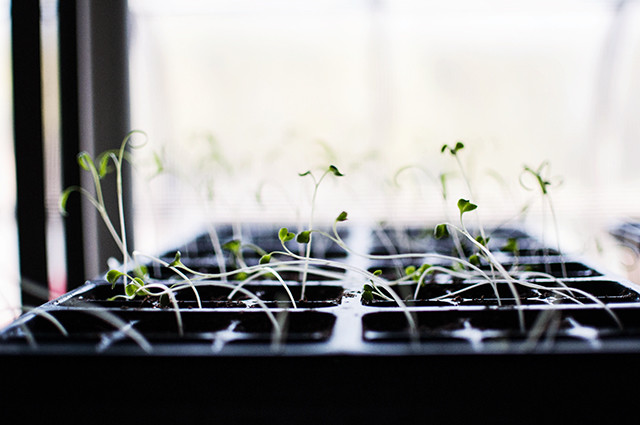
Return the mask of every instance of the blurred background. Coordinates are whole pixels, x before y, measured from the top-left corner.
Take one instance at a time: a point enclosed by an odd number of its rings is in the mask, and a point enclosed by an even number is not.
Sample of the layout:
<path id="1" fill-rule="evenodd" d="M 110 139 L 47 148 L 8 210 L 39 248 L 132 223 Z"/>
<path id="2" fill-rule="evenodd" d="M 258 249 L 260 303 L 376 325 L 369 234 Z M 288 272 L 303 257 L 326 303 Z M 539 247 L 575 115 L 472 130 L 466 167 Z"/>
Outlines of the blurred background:
<path id="1" fill-rule="evenodd" d="M 544 167 L 565 251 L 587 255 L 624 274 L 625 268 L 607 236 L 611 224 L 640 214 L 640 175 L 636 161 L 640 158 L 640 6 L 637 1 L 574 0 L 503 1 L 335 0 L 295 1 L 221 0 L 129 0 L 128 47 L 131 128 L 146 132 L 146 145 L 133 153 L 133 229 L 136 248 L 156 254 L 199 232 L 206 221 L 269 221 L 308 222 L 313 181 L 297 174 L 310 170 L 317 176 L 332 163 L 346 176 L 327 178 L 319 188 L 316 219 L 331 220 L 344 209 L 352 222 L 397 221 L 430 225 L 456 215 L 455 201 L 462 196 L 480 205 L 476 213 L 488 223 L 522 223 L 553 239 L 549 209 L 545 209 L 530 177 L 521 182 L 523 166 Z M 50 287 L 65 290 L 63 228 L 57 205 L 60 193 L 58 100 L 57 2 L 42 0 L 41 14 Z M 18 273 L 12 128 L 9 0 L 0 0 L 0 97 L 1 166 L 0 253 L 6 273 L 0 287 L 7 306 L 16 304 Z M 469 192 L 454 157 L 440 153 L 440 147 L 460 141 L 466 145 L 458 154 L 474 192 Z M 446 175 L 448 200 L 443 202 L 440 183 L 440 175 Z"/>

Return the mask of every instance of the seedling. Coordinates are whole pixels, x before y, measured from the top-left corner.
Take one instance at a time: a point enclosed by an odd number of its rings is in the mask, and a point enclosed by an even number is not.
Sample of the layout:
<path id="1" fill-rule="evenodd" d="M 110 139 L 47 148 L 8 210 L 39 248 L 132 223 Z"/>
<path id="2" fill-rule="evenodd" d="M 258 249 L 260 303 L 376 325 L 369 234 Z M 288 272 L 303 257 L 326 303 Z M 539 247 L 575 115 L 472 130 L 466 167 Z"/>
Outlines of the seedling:
<path id="1" fill-rule="evenodd" d="M 555 211 L 552 200 L 549 194 L 548 188 L 551 184 L 551 181 L 542 175 L 549 167 L 549 163 L 545 161 L 536 169 L 530 167 L 525 165 L 520 178 L 520 182 L 523 187 L 528 190 L 534 190 L 524 183 L 523 177 L 526 175 L 530 175 L 534 177 L 541 195 L 543 212 L 542 216 L 544 221 L 544 217 L 545 203 L 548 208 L 551 215 L 553 225 L 555 234 L 558 252 L 561 252 L 558 224 Z M 562 260 L 561 263 L 563 277 L 567 277 L 567 272 L 564 260 Z M 542 239 L 544 244 L 544 232 Z M 547 250 L 545 255 L 549 255 Z"/>
<path id="2" fill-rule="evenodd" d="M 108 150 L 99 155 L 95 160 L 86 152 L 81 152 L 78 156 L 78 163 L 80 167 L 91 174 L 94 188 L 95 196 L 81 186 L 74 186 L 67 188 L 62 194 L 60 200 L 60 210 L 66 216 L 66 205 L 71 194 L 77 192 L 86 197 L 99 213 L 115 242 L 123 255 L 123 270 L 128 270 L 128 264 L 133 261 L 128 251 L 124 213 L 122 169 L 124 160 L 129 158 L 126 150 L 127 146 L 138 148 L 146 144 L 146 138 L 142 144 L 132 144 L 132 139 L 135 134 L 145 134 L 139 131 L 132 131 L 126 136 L 117 150 Z M 132 298 L 139 294 L 159 296 L 168 295 L 175 309 L 179 332 L 182 333 L 182 322 L 177 304 L 172 290 L 164 285 L 157 283 L 148 283 L 139 275 L 144 273 L 142 268 L 138 266 L 133 269 L 138 272 L 139 276 L 133 276 L 125 272 L 111 269 L 107 274 L 107 280 L 113 285 L 121 277 L 124 281 L 125 294 L 120 296 L 127 298 Z M 102 187 L 102 181 L 111 171 L 115 171 L 120 233 L 116 229 L 106 209 Z M 151 289 L 161 289 L 162 293 L 153 293 Z"/>
<path id="3" fill-rule="evenodd" d="M 314 183 L 308 227 L 309 230 L 301 232 L 298 236 L 297 241 L 300 243 L 306 244 L 305 258 L 309 259 L 311 252 L 312 236 L 310 230 L 313 228 L 317 194 L 320 185 L 327 175 L 332 175 L 339 177 L 344 176 L 335 165 L 330 165 L 321 175 L 318 179 L 310 170 L 299 174 L 300 177 L 310 176 Z M 302 282 L 301 299 L 304 299 L 307 276 L 308 261 L 305 261 L 305 268 L 302 277 Z"/>
<path id="4" fill-rule="evenodd" d="M 461 142 L 459 140 L 453 148 L 446 144 L 442 146 L 441 153 L 449 152 L 455 159 L 464 182 L 466 186 L 470 196 L 473 199 L 477 199 L 474 191 L 472 187 L 464 166 L 463 165 L 458 153 L 465 148 L 464 144 Z M 481 237 L 486 240 L 485 232 L 481 222 L 478 217 L 477 222 Z M 463 205 L 464 208 L 471 208 L 464 211 L 465 212 L 472 211 L 474 208 L 472 203 L 468 205 Z M 461 209 L 460 200 L 458 203 L 458 207 L 461 211 L 461 215 L 463 213 Z"/>
<path id="5" fill-rule="evenodd" d="M 451 224 L 446 224 L 447 226 L 454 229 L 466 238 L 470 242 L 477 247 L 482 256 L 486 258 L 492 269 L 495 267 L 497 271 L 506 282 L 514 297 L 518 310 L 521 326 L 524 330 L 524 316 L 521 309 L 521 303 L 519 295 L 516 288 L 514 279 L 499 262 L 490 251 L 486 245 L 486 239 L 483 232 L 481 238 L 474 238 L 467 230 L 463 218 L 464 214 L 473 211 L 477 209 L 477 205 L 470 202 L 469 200 L 461 198 L 457 203 L 460 215 L 460 228 Z M 492 285 L 499 301 L 497 285 L 494 279 L 488 279 L 488 282 Z M 471 261 L 470 263 L 474 269 L 479 270 Z"/>
<path id="6" fill-rule="evenodd" d="M 119 149 L 105 151 L 94 160 L 87 152 L 81 152 L 77 157 L 79 166 L 90 173 L 93 181 L 95 196 L 81 186 L 72 186 L 64 190 L 60 199 L 60 209 L 62 214 L 66 216 L 66 205 L 71 194 L 77 192 L 86 197 L 99 213 L 103 221 L 122 254 L 125 271 L 131 258 L 128 252 L 124 212 L 122 170 L 123 162 L 127 158 L 126 147 L 138 148 L 146 144 L 146 140 L 140 144 L 132 144 L 133 135 L 141 134 L 147 137 L 145 133 L 138 131 L 131 131 L 124 139 Z M 118 234 L 108 213 L 105 205 L 101 182 L 113 169 L 109 166 L 110 160 L 115 168 L 118 209 L 118 215 L 120 227 L 120 233 Z"/>

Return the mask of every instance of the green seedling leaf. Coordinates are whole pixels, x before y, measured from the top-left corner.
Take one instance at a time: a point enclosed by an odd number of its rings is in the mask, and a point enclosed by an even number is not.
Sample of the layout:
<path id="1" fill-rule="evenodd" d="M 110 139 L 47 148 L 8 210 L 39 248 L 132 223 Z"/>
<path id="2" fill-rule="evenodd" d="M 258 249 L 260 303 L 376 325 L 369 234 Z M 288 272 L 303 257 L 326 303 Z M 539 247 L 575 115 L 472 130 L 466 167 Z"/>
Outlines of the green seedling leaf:
<path id="1" fill-rule="evenodd" d="M 451 270 L 456 271 L 464 271 L 464 267 L 461 262 L 456 262 L 450 266 Z"/>
<path id="2" fill-rule="evenodd" d="M 446 144 L 442 146 L 441 150 L 441 154 L 448 150 L 449 151 L 451 155 L 456 155 L 458 151 L 459 151 L 464 148 L 464 144 L 461 142 L 459 140 L 453 148 Z"/>
<path id="3" fill-rule="evenodd" d="M 259 261 L 259 264 L 266 264 L 270 263 L 271 259 L 271 254 L 266 254 L 262 256 Z"/>
<path id="4" fill-rule="evenodd" d="M 347 212 L 343 211 L 338 215 L 338 217 L 336 219 L 337 222 L 343 222 L 347 220 Z"/>
<path id="5" fill-rule="evenodd" d="M 524 172 L 527 172 L 533 175 L 536 179 L 541 191 L 543 195 L 546 195 L 548 192 L 547 186 L 551 185 L 551 181 L 545 180 L 542 176 L 543 169 L 549 164 L 545 161 L 539 166 L 537 170 L 534 170 L 528 166 L 524 165 Z"/>
<path id="6" fill-rule="evenodd" d="M 447 176 L 445 173 L 441 173 L 440 175 L 439 173 L 439 179 L 441 187 L 442 196 L 444 200 L 447 200 L 448 195 L 447 192 Z"/>
<path id="7" fill-rule="evenodd" d="M 174 260 L 167 266 L 170 267 L 178 267 L 183 265 L 181 261 L 181 255 L 180 251 L 176 251 L 176 253 L 174 257 Z"/>
<path id="8" fill-rule="evenodd" d="M 414 278 L 415 281 L 419 281 L 420 277 L 424 274 L 427 269 L 431 267 L 431 265 L 429 264 L 423 264 L 418 269 Z M 430 271 L 426 274 L 430 274 L 434 271 Z M 425 283 L 423 280 L 422 285 L 426 284 Z"/>
<path id="9" fill-rule="evenodd" d="M 446 224 L 439 224 L 435 227 L 434 232 L 434 237 L 437 239 L 441 239 L 449 236 L 449 232 Z"/>
<path id="10" fill-rule="evenodd" d="M 509 238 L 506 243 L 501 249 L 506 252 L 510 252 L 516 254 L 519 250 L 518 242 L 516 238 Z"/>
<path id="11" fill-rule="evenodd" d="M 124 275 L 124 273 L 117 270 L 111 269 L 106 275 L 106 280 L 110 283 L 112 284 L 112 288 L 120 277 Z"/>
<path id="12" fill-rule="evenodd" d="M 286 228 L 284 227 L 279 230 L 279 234 L 278 234 L 280 241 L 284 243 L 294 239 L 295 235 L 295 234 L 291 232 Z"/>
<path id="13" fill-rule="evenodd" d="M 363 288 L 362 299 L 366 301 L 371 301 L 374 299 L 373 292 L 374 288 L 371 285 L 365 284 Z"/>
<path id="14" fill-rule="evenodd" d="M 307 171 L 302 173 L 298 173 L 299 176 L 302 177 L 307 176 L 305 175 L 310 175 L 311 173 L 311 171 L 309 170 Z"/>
<path id="15" fill-rule="evenodd" d="M 481 265 L 480 264 L 480 259 L 478 255 L 476 254 L 474 254 L 469 257 L 469 262 L 474 265 L 477 266 Z"/>
<path id="16" fill-rule="evenodd" d="M 299 244 L 300 243 L 304 244 L 309 243 L 310 239 L 310 231 L 302 231 L 297 235 L 296 240 Z"/>
<path id="17" fill-rule="evenodd" d="M 108 166 L 109 156 L 108 154 L 102 154 L 99 159 L 98 174 L 100 178 L 104 177 L 108 174 L 109 168 Z"/>
<path id="18" fill-rule="evenodd" d="M 417 282 L 420 278 L 421 276 L 429 265 L 423 265 L 418 268 L 414 266 L 408 266 L 405 270 L 405 272 L 407 276 L 411 276 L 413 280 Z"/>
<path id="19" fill-rule="evenodd" d="M 374 276 L 381 276 L 382 274 L 382 270 L 380 269 L 376 269 L 373 273 Z"/>
<path id="20" fill-rule="evenodd" d="M 228 242 L 223 245 L 222 244 L 222 248 L 231 252 L 235 254 L 239 253 L 242 245 L 241 241 L 237 239 Z"/>
<path id="21" fill-rule="evenodd" d="M 160 174 L 164 172 L 165 166 L 164 168 L 164 163 L 162 157 L 157 152 L 153 152 L 153 156 L 154 162 L 156 166 L 156 170 L 155 175 Z"/>
<path id="22" fill-rule="evenodd" d="M 246 272 L 241 272 L 236 275 L 236 279 L 239 281 L 243 281 L 247 279 L 248 275 Z"/>
<path id="23" fill-rule="evenodd" d="M 77 161 L 80 167 L 86 171 L 90 171 L 91 165 L 93 161 L 90 155 L 86 152 L 82 152 L 77 155 Z"/>
<path id="24" fill-rule="evenodd" d="M 477 242 L 486 247 L 487 247 L 488 243 L 490 239 L 491 238 L 484 238 L 480 235 L 478 235 L 475 239 Z"/>
<path id="25" fill-rule="evenodd" d="M 458 200 L 457 205 L 461 216 L 465 213 L 477 209 L 477 205 L 476 205 L 472 203 L 468 200 L 462 198 Z"/>
<path id="26" fill-rule="evenodd" d="M 330 165 L 328 170 L 334 174 L 334 175 L 340 177 L 345 175 L 341 173 L 336 166 L 332 165 Z"/>
<path id="27" fill-rule="evenodd" d="M 148 267 L 145 265 L 141 265 L 139 266 L 134 268 L 133 270 L 134 276 L 141 278 L 143 278 L 143 279 L 148 276 Z"/>
<path id="28" fill-rule="evenodd" d="M 79 189 L 75 186 L 67 188 L 62 194 L 61 194 L 59 207 L 60 211 L 60 212 L 63 216 L 67 216 L 66 206 L 70 195 L 75 191 Z"/>
<path id="29" fill-rule="evenodd" d="M 126 285 L 125 290 L 126 295 L 130 297 L 136 296 L 135 295 L 140 286 L 138 284 L 134 283 L 129 283 L 131 284 Z"/>

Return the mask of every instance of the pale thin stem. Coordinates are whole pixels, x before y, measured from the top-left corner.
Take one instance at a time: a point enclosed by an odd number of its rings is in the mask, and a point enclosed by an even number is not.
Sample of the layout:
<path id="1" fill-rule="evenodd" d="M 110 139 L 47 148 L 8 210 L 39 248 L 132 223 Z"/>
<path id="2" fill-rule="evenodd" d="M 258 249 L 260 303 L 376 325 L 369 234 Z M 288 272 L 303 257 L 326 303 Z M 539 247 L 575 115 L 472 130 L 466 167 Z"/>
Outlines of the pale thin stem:
<path id="1" fill-rule="evenodd" d="M 238 292 L 239 291 L 250 298 L 255 301 L 258 305 L 265 313 L 268 317 L 272 324 L 276 333 L 278 336 L 282 333 L 279 325 L 273 313 L 259 297 L 244 288 L 238 288 Z M 222 282 L 200 281 L 194 284 L 197 286 L 209 286 L 220 287 L 229 289 L 233 290 L 237 288 L 237 286 L 230 283 Z M 180 286 L 176 286 L 170 290 L 178 291 L 184 288 L 190 287 L 190 285 L 184 285 Z"/>
<path id="2" fill-rule="evenodd" d="M 477 199 L 474 192 L 472 188 L 464 167 L 460 159 L 457 154 L 453 154 L 455 158 L 461 173 L 470 195 L 471 199 Z M 482 224 L 479 216 L 476 216 L 477 225 L 478 225 L 481 236 L 486 242 L 486 235 Z"/>
<path id="3" fill-rule="evenodd" d="M 297 306 L 293 296 L 288 286 L 284 281 L 280 275 L 274 268 L 270 267 L 264 267 L 264 271 L 254 276 L 257 277 L 260 275 L 268 274 L 270 273 L 274 275 L 284 288 L 295 310 Z M 228 299 L 232 299 L 236 292 L 240 290 L 247 282 L 248 284 L 248 279 L 238 284 L 233 291 L 229 294 Z"/>
<path id="4" fill-rule="evenodd" d="M 567 278 L 567 274 L 566 263 L 560 247 L 560 234 L 557 220 L 555 210 L 551 198 L 547 195 L 545 195 L 549 208 L 551 215 L 554 227 L 554 231 L 556 236 L 556 246 L 557 250 L 560 255 L 561 265 L 563 278 Z"/>
<path id="5" fill-rule="evenodd" d="M 167 267 L 174 272 L 179 276 L 186 282 L 187 282 L 192 289 L 195 295 L 197 303 L 199 308 L 202 308 L 202 306 L 198 291 L 197 290 L 191 279 L 176 267 L 171 265 L 165 261 L 161 259 L 154 256 L 136 251 L 135 250 L 133 254 L 136 259 L 139 256 L 143 256 L 164 266 Z"/>

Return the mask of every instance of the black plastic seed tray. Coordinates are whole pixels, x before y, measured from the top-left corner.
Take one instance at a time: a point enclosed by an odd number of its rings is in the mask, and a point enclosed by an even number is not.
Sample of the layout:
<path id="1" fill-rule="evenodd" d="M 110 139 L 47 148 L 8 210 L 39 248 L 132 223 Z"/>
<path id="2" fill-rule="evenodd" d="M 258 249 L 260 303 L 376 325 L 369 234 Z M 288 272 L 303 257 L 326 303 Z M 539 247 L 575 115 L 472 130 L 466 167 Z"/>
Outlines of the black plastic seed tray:
<path id="1" fill-rule="evenodd" d="M 488 231 L 489 247 L 499 265 L 484 259 L 476 264 L 477 273 L 469 273 L 473 266 L 458 261 L 461 245 L 466 259 L 478 248 L 464 238 L 437 240 L 430 229 L 355 226 L 339 234 L 340 240 L 331 240 L 319 234 L 312 241 L 311 257 L 306 257 L 306 244 L 290 240 L 283 247 L 278 238 L 279 226 L 221 226 L 215 236 L 224 256 L 215 258 L 212 234 L 205 234 L 161 256 L 163 263 L 147 263 L 149 290 L 134 297 L 126 297 L 122 278 L 115 284 L 96 279 L 20 318 L 0 334 L 4 346 L 44 349 L 55 341 L 91 351 L 93 343 L 102 352 L 128 353 L 171 352 L 177 342 L 198 355 L 279 355 L 347 353 L 352 355 L 396 353 L 406 355 L 420 355 L 436 351 L 446 354 L 450 341 L 456 352 L 480 353 L 493 351 L 498 340 L 500 351 L 562 350 L 564 346 L 590 351 L 609 349 L 606 341 L 620 337 L 615 349 L 625 346 L 634 352 L 640 343 L 640 332 L 635 339 L 635 325 L 617 318 L 640 312 L 640 294 L 636 286 L 569 256 L 548 249 L 521 229 L 499 229 Z M 178 274 L 168 263 L 177 257 L 189 269 Z M 583 322 L 592 315 L 609 317 L 605 324 Z M 449 321 L 448 330 L 446 324 L 425 332 L 425 323 Z M 274 252 L 272 261 L 261 266 L 258 261 L 263 254 Z M 493 327 L 475 325 L 486 320 L 498 324 Z M 551 311 L 562 319 L 544 321 Z M 389 338 L 385 337 L 384 322 L 389 318 Z M 379 341 L 397 340 L 396 345 L 379 345 Z M 154 295 L 170 287 L 172 294 Z M 232 272 L 243 266 L 242 278 Z M 433 268 L 422 276 L 415 270 Z M 535 342 L 554 340 L 556 344 L 539 344 Z M 331 254 L 317 257 L 317 251 Z"/>
<path id="2" fill-rule="evenodd" d="M 186 385 L 171 402 L 184 408 L 203 396 L 186 382 L 223 381 L 221 388 L 205 385 L 214 405 L 234 408 L 217 412 L 221 420 L 279 419 L 315 412 L 316 417 L 305 416 L 304 423 L 324 423 L 320 417 L 344 424 L 363 419 L 373 423 L 421 418 L 467 423 L 474 418 L 473 411 L 496 403 L 500 410 L 488 412 L 493 422 L 537 423 L 541 415 L 519 416 L 523 396 L 535 397 L 539 387 L 559 401 L 547 411 L 560 419 L 605 419 L 604 408 L 568 415 L 559 405 L 594 399 L 604 385 L 617 385 L 599 400 L 628 400 L 619 391 L 619 384 L 640 377 L 632 362 L 640 353 L 640 292 L 637 286 L 580 259 L 554 251 L 520 229 L 489 230 L 489 247 L 499 266 L 481 258 L 472 266 L 458 260 L 461 250 L 466 261 L 478 250 L 471 242 L 435 239 L 430 228 L 354 226 L 339 232 L 341 240 L 331 241 L 318 234 L 312 240 L 311 257 L 306 258 L 306 244 L 291 240 L 284 243 L 291 254 L 274 253 L 269 263 L 259 264 L 264 253 L 284 250 L 278 238 L 278 226 L 220 226 L 215 243 L 207 233 L 161 256 L 165 264 L 147 264 L 147 289 L 133 298 L 127 297 L 122 277 L 114 284 L 98 278 L 28 313 L 0 332 L 0 360 L 6 373 L 58 364 L 91 378 L 93 391 L 104 396 L 119 385 L 108 376 L 93 376 L 100 368 L 132 367 L 136 374 L 153 371 L 161 380 Z M 166 264 L 173 262 L 179 250 L 181 263 L 193 270 L 179 275 Z M 74 394 L 95 410 L 101 406 L 75 390 Z M 285 398 L 275 397 L 265 386 L 276 386 Z M 170 417 L 174 413 L 163 406 L 156 412 Z M 222 257 L 214 257 L 215 245 L 222 247 Z M 170 404 L 165 392 L 152 394 Z M 458 401 L 471 410 L 457 411 Z M 323 399 L 339 405 L 323 406 Z M 519 396 L 509 388 L 522 388 Z"/>

